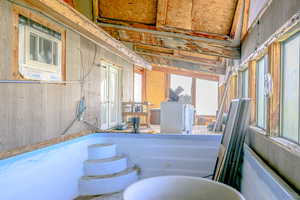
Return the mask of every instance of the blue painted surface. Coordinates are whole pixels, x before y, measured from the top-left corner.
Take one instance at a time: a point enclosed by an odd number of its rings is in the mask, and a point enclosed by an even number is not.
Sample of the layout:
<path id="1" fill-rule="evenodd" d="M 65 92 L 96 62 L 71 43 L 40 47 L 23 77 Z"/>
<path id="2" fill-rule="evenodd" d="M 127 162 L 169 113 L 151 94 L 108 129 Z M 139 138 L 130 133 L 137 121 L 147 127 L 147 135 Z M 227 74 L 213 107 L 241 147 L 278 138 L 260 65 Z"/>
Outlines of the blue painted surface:
<path id="1" fill-rule="evenodd" d="M 87 146 L 92 143 L 91 139 L 95 137 L 89 135 L 41 149 L 31 152 L 22 154 L 11 158 L 5 159 L 0 161 L 0 199 L 11 200 L 16 200 L 20 199 L 25 200 L 69 200 L 75 198 L 78 194 L 78 180 L 83 174 L 83 163 L 87 158 Z"/>
<path id="2" fill-rule="evenodd" d="M 92 144 L 101 143 L 115 143 L 118 147 L 118 153 L 125 153 L 133 164 L 139 164 L 142 169 L 142 175 L 146 177 L 160 175 L 178 174 L 183 175 L 206 175 L 211 172 L 211 166 L 213 166 L 215 161 L 221 137 L 218 135 L 201 135 L 197 136 L 179 135 L 163 135 L 107 133 L 99 133 L 77 138 L 72 140 L 6 159 L 0 161 L 0 199 L 11 200 L 69 200 L 78 196 L 78 181 L 83 174 L 83 164 L 87 157 L 88 146 Z M 182 158 L 185 158 L 185 164 L 181 166 Z"/>

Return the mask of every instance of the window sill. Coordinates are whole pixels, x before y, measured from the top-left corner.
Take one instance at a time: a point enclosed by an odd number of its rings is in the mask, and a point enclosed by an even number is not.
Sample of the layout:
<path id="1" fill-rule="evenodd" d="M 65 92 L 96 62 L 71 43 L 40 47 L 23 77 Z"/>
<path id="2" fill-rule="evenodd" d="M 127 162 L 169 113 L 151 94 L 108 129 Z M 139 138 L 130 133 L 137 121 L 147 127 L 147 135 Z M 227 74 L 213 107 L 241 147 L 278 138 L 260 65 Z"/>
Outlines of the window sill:
<path id="1" fill-rule="evenodd" d="M 266 137 L 269 141 L 279 146 L 292 153 L 294 153 L 298 155 L 300 155 L 300 147 L 299 145 L 288 140 L 284 138 L 280 137 L 274 137 L 268 136 L 264 130 L 255 126 L 250 126 L 249 128 L 257 133 L 262 135 Z"/>
<path id="2" fill-rule="evenodd" d="M 250 126 L 249 128 L 260 134 L 267 136 L 267 134 L 265 130 L 256 126 Z"/>

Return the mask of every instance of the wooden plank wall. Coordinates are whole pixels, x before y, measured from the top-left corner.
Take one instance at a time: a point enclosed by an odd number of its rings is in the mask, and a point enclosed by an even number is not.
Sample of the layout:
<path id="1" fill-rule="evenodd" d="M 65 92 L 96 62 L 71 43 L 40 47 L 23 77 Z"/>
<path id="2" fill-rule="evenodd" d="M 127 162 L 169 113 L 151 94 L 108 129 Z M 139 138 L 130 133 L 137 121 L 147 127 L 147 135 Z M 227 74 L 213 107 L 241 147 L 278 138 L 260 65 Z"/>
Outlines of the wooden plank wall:
<path id="1" fill-rule="evenodd" d="M 69 125 L 75 116 L 77 104 L 82 94 L 86 96 L 87 110 L 84 118 L 92 124 L 98 125 L 100 116 L 99 99 L 101 92 L 99 88 L 100 82 L 100 67 L 92 67 L 95 56 L 97 62 L 104 59 L 123 67 L 123 101 L 131 100 L 133 96 L 133 65 L 119 57 L 101 48 L 74 32 L 67 29 L 66 38 L 66 51 L 67 81 L 78 81 L 84 76 L 86 77 L 82 92 L 79 82 L 68 84 L 33 84 L 11 83 L 0 83 L 0 95 L 1 99 L 0 110 L 0 152 L 34 144 L 60 136 Z M 12 34 L 11 3 L 7 1 L 0 1 L 0 53 L 0 80 L 8 80 L 11 76 L 11 65 L 14 59 L 11 55 L 12 49 Z M 91 128 L 80 122 L 76 122 L 67 133 L 75 133 L 86 130 Z M 80 54 L 81 50 L 82 56 Z"/>
<path id="2" fill-rule="evenodd" d="M 160 108 L 160 104 L 161 102 L 166 100 L 166 90 L 167 84 L 166 73 L 161 71 L 149 71 L 147 70 L 145 74 L 146 74 L 146 101 L 151 102 L 149 103 L 154 104 L 149 107 L 154 108 Z"/>

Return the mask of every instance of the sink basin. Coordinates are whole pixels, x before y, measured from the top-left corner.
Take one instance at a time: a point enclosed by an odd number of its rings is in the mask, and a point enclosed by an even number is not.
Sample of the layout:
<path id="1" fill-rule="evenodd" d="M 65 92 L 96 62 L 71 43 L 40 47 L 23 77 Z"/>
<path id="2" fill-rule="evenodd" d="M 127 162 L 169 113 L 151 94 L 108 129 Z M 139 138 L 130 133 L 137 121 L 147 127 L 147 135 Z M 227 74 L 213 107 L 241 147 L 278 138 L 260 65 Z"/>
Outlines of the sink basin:
<path id="1" fill-rule="evenodd" d="M 211 180 L 197 177 L 181 176 L 160 176 L 158 177 L 144 179 L 133 184 L 128 187 L 125 191 L 123 195 L 123 200 L 219 200 L 245 200 L 243 196 L 237 191 L 231 187 Z"/>

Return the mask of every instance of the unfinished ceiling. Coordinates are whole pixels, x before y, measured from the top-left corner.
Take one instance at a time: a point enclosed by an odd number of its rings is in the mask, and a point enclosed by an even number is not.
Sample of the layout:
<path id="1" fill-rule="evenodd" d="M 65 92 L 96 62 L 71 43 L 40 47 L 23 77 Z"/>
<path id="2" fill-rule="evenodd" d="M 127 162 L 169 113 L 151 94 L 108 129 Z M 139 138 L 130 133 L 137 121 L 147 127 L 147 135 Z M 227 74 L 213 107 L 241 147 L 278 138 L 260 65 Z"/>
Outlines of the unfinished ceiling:
<path id="1" fill-rule="evenodd" d="M 213 73 L 225 74 L 225 59 L 236 59 L 240 57 L 239 46 L 235 46 L 233 42 L 239 26 L 243 7 L 242 4 L 243 0 L 140 0 L 93 0 L 98 3 L 94 4 L 95 21 L 112 36 L 117 39 L 124 42 L 148 61 L 154 64 L 169 65 L 169 66 L 189 68 L 195 70 Z"/>

